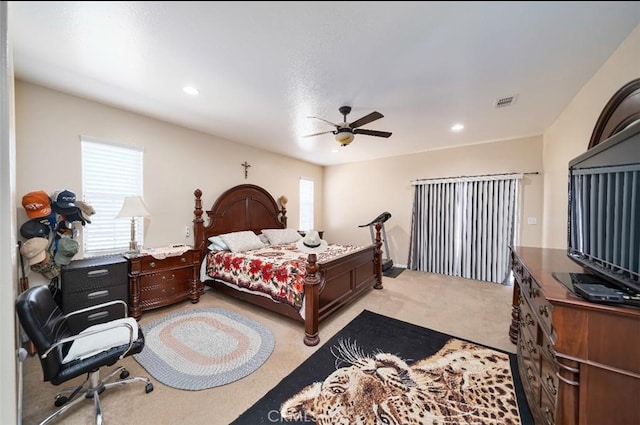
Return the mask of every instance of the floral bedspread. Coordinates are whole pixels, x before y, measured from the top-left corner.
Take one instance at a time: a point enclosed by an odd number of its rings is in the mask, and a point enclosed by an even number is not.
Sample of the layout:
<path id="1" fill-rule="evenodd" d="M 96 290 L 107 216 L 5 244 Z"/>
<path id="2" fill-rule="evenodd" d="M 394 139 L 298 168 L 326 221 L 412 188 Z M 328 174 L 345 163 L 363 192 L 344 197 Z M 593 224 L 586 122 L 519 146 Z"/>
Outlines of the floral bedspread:
<path id="1" fill-rule="evenodd" d="M 206 273 L 208 277 L 224 281 L 249 290 L 266 294 L 275 301 L 289 304 L 299 312 L 303 304 L 304 292 L 304 281 L 306 270 L 308 254 L 298 250 L 295 243 L 291 244 L 270 245 L 263 248 L 237 253 L 227 251 L 209 252 L 206 259 Z M 362 248 L 358 246 L 329 244 L 327 250 L 316 255 L 318 263 L 322 263 Z"/>

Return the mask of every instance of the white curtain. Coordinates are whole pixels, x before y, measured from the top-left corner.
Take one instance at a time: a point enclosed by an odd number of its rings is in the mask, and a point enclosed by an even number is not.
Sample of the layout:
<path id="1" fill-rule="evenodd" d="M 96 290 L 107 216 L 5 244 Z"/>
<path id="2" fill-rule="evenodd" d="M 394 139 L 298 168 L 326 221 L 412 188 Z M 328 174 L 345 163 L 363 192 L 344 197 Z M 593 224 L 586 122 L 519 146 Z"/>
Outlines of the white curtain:
<path id="1" fill-rule="evenodd" d="M 522 174 L 484 176 L 423 180 L 413 182 L 415 189 L 408 268 L 417 270 L 501 283 L 507 283 L 510 274 L 509 247 L 514 242 L 519 183 Z"/>

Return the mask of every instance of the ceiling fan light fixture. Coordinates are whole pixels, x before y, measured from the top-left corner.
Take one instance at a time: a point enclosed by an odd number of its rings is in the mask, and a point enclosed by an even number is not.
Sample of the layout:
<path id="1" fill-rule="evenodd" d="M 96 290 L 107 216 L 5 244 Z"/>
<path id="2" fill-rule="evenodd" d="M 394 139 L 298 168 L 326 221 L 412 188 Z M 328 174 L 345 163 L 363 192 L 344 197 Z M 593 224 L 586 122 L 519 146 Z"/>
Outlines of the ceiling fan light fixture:
<path id="1" fill-rule="evenodd" d="M 342 132 L 338 132 L 335 136 L 335 140 L 342 146 L 346 146 L 350 144 L 353 140 L 354 138 L 354 134 L 350 132 L 346 131 L 340 131 Z"/>

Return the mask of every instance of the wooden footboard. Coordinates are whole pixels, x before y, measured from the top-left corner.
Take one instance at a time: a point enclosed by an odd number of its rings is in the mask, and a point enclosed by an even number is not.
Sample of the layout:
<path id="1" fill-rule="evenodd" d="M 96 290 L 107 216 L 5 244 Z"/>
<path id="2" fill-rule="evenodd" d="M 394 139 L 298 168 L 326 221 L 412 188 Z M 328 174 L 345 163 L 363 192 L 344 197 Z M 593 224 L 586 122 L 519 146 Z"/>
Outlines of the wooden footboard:
<path id="1" fill-rule="evenodd" d="M 305 280 L 305 331 L 304 344 L 311 346 L 319 344 L 318 324 L 333 313 L 352 301 L 371 288 L 382 289 L 381 249 L 380 224 L 376 228 L 376 244 L 355 253 L 339 258 L 327 263 L 316 264 L 316 254 L 309 254 Z"/>
<path id="2" fill-rule="evenodd" d="M 319 344 L 318 326 L 320 322 L 371 288 L 382 289 L 382 255 L 381 224 L 377 224 L 375 244 L 325 263 L 317 263 L 316 254 L 309 254 L 304 285 L 305 297 L 304 325 L 305 329 L 304 343 L 311 346 Z M 229 189 L 218 198 L 211 210 L 205 211 L 209 219 L 205 227 L 201 199 L 202 193 L 199 189 L 195 189 L 194 230 L 194 247 L 201 250 L 203 260 L 206 255 L 207 239 L 211 236 L 234 231 L 251 230 L 258 233 L 261 228 L 286 228 L 286 208 L 278 206 L 270 194 L 258 186 L 245 184 Z M 206 281 L 201 283 L 214 287 L 224 293 L 302 322 L 298 312 L 289 305 L 274 302 L 268 298 L 236 290 L 216 281 Z"/>

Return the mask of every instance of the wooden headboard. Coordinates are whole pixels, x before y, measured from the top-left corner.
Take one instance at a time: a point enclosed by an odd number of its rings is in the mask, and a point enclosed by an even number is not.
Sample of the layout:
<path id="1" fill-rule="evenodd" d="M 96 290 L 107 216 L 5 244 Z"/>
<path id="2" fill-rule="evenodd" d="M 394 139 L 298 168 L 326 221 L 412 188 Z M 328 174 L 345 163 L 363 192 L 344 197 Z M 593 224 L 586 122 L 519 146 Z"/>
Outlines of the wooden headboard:
<path id="1" fill-rule="evenodd" d="M 632 123 L 640 119 L 640 78 L 631 81 L 619 89 L 606 104 L 599 117 L 594 128 L 588 147 L 590 149 L 605 140 L 622 130 Z"/>
<path id="2" fill-rule="evenodd" d="M 194 191 L 195 198 L 194 221 L 194 248 L 204 251 L 207 246 L 209 237 L 231 232 L 250 230 L 257 234 L 263 229 L 274 228 L 286 228 L 287 220 L 285 207 L 280 208 L 272 196 L 264 189 L 258 186 L 249 184 L 243 184 L 231 188 L 224 192 L 215 202 L 212 208 L 206 211 L 208 218 L 208 225 L 204 224 L 201 198 L 202 192 L 199 188 Z"/>

